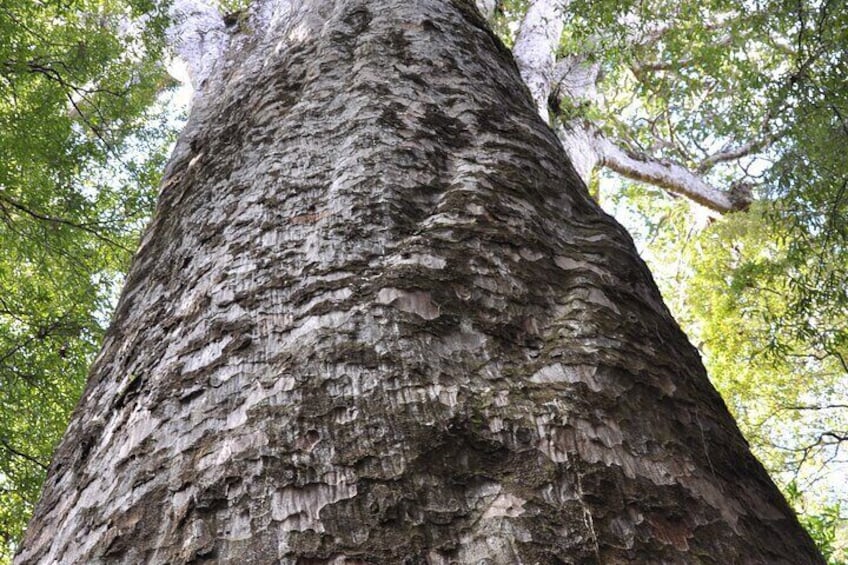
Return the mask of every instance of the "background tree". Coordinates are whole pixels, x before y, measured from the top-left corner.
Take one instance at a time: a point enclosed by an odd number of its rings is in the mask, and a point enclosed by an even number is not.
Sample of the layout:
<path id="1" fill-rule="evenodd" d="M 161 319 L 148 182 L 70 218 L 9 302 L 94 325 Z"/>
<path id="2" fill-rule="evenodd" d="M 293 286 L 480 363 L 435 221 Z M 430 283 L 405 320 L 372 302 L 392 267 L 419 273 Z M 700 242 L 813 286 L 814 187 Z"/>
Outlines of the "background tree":
<path id="1" fill-rule="evenodd" d="M 180 34 L 200 92 L 164 178 L 158 209 L 130 270 L 114 319 L 77 411 L 51 465 L 45 491 L 18 557 L 19 562 L 186 562 L 204 560 L 355 562 L 680 562 L 707 558 L 722 562 L 820 563 L 815 548 L 747 446 L 685 337 L 674 322 L 627 233 L 592 201 L 550 128 L 540 120 L 511 56 L 468 0 L 275 1 L 259 3 L 227 32 L 212 13 L 191 7 L 202 29 Z"/>
<path id="2" fill-rule="evenodd" d="M 162 58 L 164 16 L 152 12 L 150 2 L 98 1 L 28 2 L 0 1 L 0 309 L 0 561 L 7 561 L 36 502 L 52 451 L 81 392 L 89 364 L 102 339 L 103 327 L 111 314 L 116 290 L 150 209 L 163 162 L 164 131 L 150 105 L 166 83 Z"/>

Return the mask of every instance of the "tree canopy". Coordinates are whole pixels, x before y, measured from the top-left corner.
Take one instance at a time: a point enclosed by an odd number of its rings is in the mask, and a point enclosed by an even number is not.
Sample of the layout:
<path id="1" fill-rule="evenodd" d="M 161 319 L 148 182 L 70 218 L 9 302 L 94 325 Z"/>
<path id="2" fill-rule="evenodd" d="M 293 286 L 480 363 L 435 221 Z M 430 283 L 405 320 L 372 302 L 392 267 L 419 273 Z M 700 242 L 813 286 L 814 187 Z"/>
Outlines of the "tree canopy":
<path id="1" fill-rule="evenodd" d="M 594 195 L 630 229 L 653 269 L 669 305 L 703 355 L 711 375 L 753 447 L 786 492 L 832 563 L 848 561 L 844 521 L 848 494 L 839 479 L 847 468 L 843 452 L 848 440 L 848 253 L 848 163 L 843 156 L 848 145 L 848 11 L 841 1 L 706 0 L 701 2 L 548 0 L 505 0 L 487 4 L 497 33 L 511 47 L 543 115 L 559 135 Z M 172 132 L 156 96 L 170 84 L 163 70 L 165 14 L 152 0 L 78 0 L 23 3 L 0 0 L 0 147 L 0 239 L 0 527 L 8 549 L 18 537 L 36 497 L 53 446 L 61 434 L 108 319 L 114 291 L 152 204 L 165 145 Z M 243 8 L 246 3 L 226 2 L 222 12 Z"/>
<path id="2" fill-rule="evenodd" d="M 81 0 L 28 2 L 0 1 L 0 176 L 0 536 L 0 561 L 7 558 L 35 503 L 53 449 L 82 390 L 87 371 L 111 312 L 114 293 L 152 206 L 168 133 L 154 102 L 169 80 L 164 72 L 162 32 L 166 20 L 146 1 Z"/>

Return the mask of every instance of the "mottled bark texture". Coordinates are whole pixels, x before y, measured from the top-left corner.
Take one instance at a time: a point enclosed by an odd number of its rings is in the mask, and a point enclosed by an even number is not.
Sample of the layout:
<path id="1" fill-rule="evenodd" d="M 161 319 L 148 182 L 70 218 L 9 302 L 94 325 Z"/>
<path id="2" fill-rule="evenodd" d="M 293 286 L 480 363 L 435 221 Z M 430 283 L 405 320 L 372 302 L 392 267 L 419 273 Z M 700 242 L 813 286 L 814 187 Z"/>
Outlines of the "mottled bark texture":
<path id="1" fill-rule="evenodd" d="M 134 262 L 117 313 L 78 409 L 53 462 L 44 494 L 16 563 L 463 563 L 819 563 L 815 549 L 745 442 L 706 376 L 697 354 L 674 323 L 627 233 L 590 200 L 551 130 L 541 121 L 508 51 L 494 37 L 470 0 L 314 0 L 294 3 L 266 32 L 244 38 L 215 88 L 202 96 L 168 169 L 158 210 Z"/>

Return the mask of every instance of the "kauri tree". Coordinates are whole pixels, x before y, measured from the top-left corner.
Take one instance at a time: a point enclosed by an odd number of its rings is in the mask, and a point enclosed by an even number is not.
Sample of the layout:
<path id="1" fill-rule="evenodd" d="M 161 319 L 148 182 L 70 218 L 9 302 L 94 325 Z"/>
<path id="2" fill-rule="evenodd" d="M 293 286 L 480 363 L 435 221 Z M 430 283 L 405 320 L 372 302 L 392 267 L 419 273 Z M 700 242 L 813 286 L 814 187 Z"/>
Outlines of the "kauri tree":
<path id="1" fill-rule="evenodd" d="M 697 353 L 674 322 L 625 230 L 596 206 L 528 92 L 511 55 L 468 0 L 271 0 L 183 37 L 185 48 L 200 54 L 191 70 L 199 95 L 164 176 L 158 208 L 132 264 L 115 316 L 72 422 L 51 463 L 45 490 L 16 559 L 16 563 L 190 563 L 203 561 L 269 563 L 498 563 L 681 562 L 821 563 L 815 547 L 747 445 L 704 372 Z"/>

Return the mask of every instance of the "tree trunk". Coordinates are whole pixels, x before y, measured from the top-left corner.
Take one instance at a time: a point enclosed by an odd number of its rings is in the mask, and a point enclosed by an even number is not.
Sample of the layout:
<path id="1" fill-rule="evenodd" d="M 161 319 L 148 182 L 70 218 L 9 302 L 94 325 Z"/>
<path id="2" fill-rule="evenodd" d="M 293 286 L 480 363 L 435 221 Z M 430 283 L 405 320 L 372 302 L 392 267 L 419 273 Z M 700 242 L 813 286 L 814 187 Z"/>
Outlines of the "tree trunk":
<path id="1" fill-rule="evenodd" d="M 815 548 L 748 447 L 706 376 L 698 355 L 672 319 L 627 233 L 591 201 L 553 134 L 540 118 L 508 51 L 494 37 L 470 0 L 314 0 L 282 5 L 265 30 L 246 28 L 196 106 L 167 171 L 157 212 L 134 261 L 117 312 L 78 409 L 52 464 L 45 490 L 16 563 L 493 563 L 821 563 Z"/>

